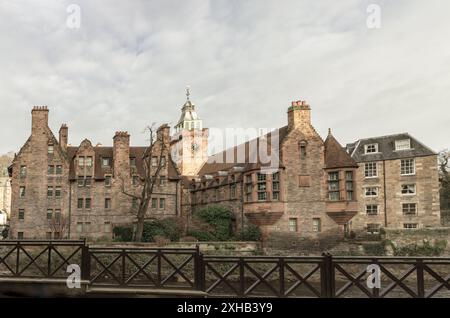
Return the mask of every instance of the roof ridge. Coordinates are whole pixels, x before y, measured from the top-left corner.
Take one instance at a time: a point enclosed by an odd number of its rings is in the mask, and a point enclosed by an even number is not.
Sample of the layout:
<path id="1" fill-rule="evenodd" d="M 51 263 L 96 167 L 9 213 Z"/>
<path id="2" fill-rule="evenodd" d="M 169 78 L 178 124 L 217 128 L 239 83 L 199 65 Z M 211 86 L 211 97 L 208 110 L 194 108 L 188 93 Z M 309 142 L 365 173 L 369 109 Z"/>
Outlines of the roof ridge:
<path id="1" fill-rule="evenodd" d="M 356 142 L 361 141 L 372 139 L 376 139 L 392 137 L 396 136 L 405 135 L 409 135 L 409 133 L 407 132 L 402 132 L 404 133 L 400 133 L 385 135 L 371 137 L 363 138 L 358 139 Z"/>

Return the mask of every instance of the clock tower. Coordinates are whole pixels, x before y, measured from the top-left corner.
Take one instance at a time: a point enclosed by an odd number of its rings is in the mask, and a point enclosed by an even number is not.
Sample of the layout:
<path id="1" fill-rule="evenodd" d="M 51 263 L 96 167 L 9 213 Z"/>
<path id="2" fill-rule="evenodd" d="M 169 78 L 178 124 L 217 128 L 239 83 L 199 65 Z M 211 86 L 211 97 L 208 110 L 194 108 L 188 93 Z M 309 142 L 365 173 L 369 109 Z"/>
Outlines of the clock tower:
<path id="1" fill-rule="evenodd" d="M 203 164 L 208 159 L 208 155 L 207 151 L 208 147 L 208 129 L 203 127 L 202 121 L 198 116 L 195 109 L 195 105 L 190 100 L 190 88 L 186 87 L 186 101 L 181 110 L 181 115 L 179 120 L 175 127 L 175 133 L 172 137 L 172 157 L 177 165 L 177 166 L 183 176 L 196 176 Z"/>

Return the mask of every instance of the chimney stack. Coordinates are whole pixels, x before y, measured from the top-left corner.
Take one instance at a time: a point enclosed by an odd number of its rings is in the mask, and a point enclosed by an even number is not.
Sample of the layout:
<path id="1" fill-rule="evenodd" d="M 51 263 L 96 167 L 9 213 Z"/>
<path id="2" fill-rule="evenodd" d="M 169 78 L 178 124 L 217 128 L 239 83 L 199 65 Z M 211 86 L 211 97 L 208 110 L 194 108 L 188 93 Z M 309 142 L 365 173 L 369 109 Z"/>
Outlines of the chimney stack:
<path id="1" fill-rule="evenodd" d="M 301 128 L 305 128 L 311 126 L 310 107 L 305 101 L 293 101 L 291 106 L 288 109 L 288 129 Z"/>
<path id="2" fill-rule="evenodd" d="M 47 128 L 48 126 L 48 115 L 49 111 L 47 107 L 48 106 L 34 106 L 31 113 L 32 113 L 32 135 L 36 133 L 43 133 L 46 127 Z"/>
<path id="3" fill-rule="evenodd" d="M 68 139 L 68 128 L 66 124 L 62 124 L 60 129 L 59 132 L 59 144 L 64 151 L 67 151 Z"/>
<path id="4" fill-rule="evenodd" d="M 121 177 L 126 178 L 130 176 L 130 136 L 128 132 L 118 131 L 113 138 L 113 157 L 114 177 Z"/>
<path id="5" fill-rule="evenodd" d="M 163 140 L 165 144 L 170 143 L 170 127 L 166 124 L 162 124 L 157 130 L 157 139 L 159 140 Z"/>

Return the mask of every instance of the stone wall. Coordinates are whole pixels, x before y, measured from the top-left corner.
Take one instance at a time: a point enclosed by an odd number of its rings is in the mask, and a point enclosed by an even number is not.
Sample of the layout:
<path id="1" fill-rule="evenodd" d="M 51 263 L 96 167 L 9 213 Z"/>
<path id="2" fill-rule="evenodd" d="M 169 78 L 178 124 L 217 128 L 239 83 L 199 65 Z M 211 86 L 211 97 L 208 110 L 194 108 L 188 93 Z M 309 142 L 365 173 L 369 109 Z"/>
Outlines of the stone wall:
<path id="1" fill-rule="evenodd" d="M 199 246 L 200 251 L 206 254 L 220 254 L 222 255 L 233 254 L 254 255 L 260 253 L 261 249 L 261 242 L 244 242 L 230 241 L 228 242 L 173 242 L 166 244 L 163 246 L 159 246 L 155 243 L 104 243 L 106 244 L 98 243 L 90 243 L 89 247 L 106 247 L 127 248 L 140 247 L 155 248 L 159 247 L 164 248 L 195 248 Z"/>
<path id="2" fill-rule="evenodd" d="M 356 232 L 364 231 L 369 223 L 377 224 L 385 228 L 387 220 L 387 227 L 392 228 L 403 228 L 405 223 L 414 223 L 418 225 L 418 228 L 440 226 L 439 187 L 436 156 L 415 157 L 415 174 L 406 176 L 400 174 L 400 160 L 377 161 L 377 166 L 378 176 L 373 178 L 364 178 L 364 163 L 360 163 L 357 173 L 358 214 L 352 220 L 352 227 Z M 417 214 L 412 216 L 407 216 L 403 214 L 402 207 L 403 203 L 417 203 Z M 401 190 L 402 184 L 416 184 L 416 194 L 412 195 L 402 195 Z M 369 204 L 373 204 L 378 205 L 378 215 L 367 215 L 365 207 Z M 374 197 L 366 197 L 364 189 L 369 186 L 378 188 L 378 195 Z"/>
<path id="3" fill-rule="evenodd" d="M 69 164 L 66 155 L 59 146 L 55 137 L 48 127 L 48 111 L 46 107 L 35 107 L 32 111 L 32 131 L 31 136 L 26 143 L 21 149 L 13 163 L 11 215 L 11 221 L 10 238 L 17 238 L 21 232 L 24 238 L 46 238 L 47 233 L 53 231 L 47 218 L 47 212 L 50 208 L 54 213 L 56 209 L 63 213 L 68 210 L 69 185 L 68 182 Z M 61 196 L 57 198 L 54 196 L 48 198 L 47 194 L 48 187 L 61 187 Z M 55 170 L 49 174 L 48 166 L 52 166 L 56 169 L 58 165 L 62 166 L 61 173 L 57 175 Z M 19 192 L 21 187 L 25 189 L 25 196 L 20 196 Z M 24 210 L 24 218 L 19 220 L 19 211 Z M 48 151 L 49 146 L 53 146 L 53 152 Z M 24 167 L 23 175 L 20 174 L 21 167 Z"/>
<path id="4" fill-rule="evenodd" d="M 382 239 L 387 241 L 392 242 L 395 247 L 404 247 L 410 245 L 416 245 L 420 246 L 427 242 L 434 246 L 439 242 L 445 241 L 450 242 L 450 227 L 442 227 L 440 228 L 427 228 L 414 230 L 398 229 L 383 229 Z M 448 255 L 450 254 L 450 245 L 448 242 L 445 250 L 445 254 Z"/>
<path id="5" fill-rule="evenodd" d="M 290 131 L 284 140 L 281 146 L 281 159 L 285 167 L 281 175 L 282 179 L 282 197 L 285 203 L 285 212 L 281 218 L 272 226 L 268 227 L 267 232 L 282 232 L 289 233 L 289 220 L 293 219 L 297 220 L 297 230 L 295 234 L 302 237 L 319 237 L 322 233 L 314 231 L 313 223 L 313 219 L 320 219 L 321 232 L 339 231 L 339 227 L 326 213 L 324 177 L 325 158 L 324 155 L 324 142 L 314 129 L 310 121 L 310 112 L 309 108 L 293 109 L 289 110 L 288 115 L 288 123 Z M 300 153 L 300 143 L 306 144 L 306 154 L 303 158 Z"/>
<path id="6" fill-rule="evenodd" d="M 48 125 L 48 109 L 44 107 L 35 107 L 32 111 L 32 128 L 30 137 L 18 153 L 13 163 L 12 178 L 12 197 L 10 238 L 22 237 L 26 239 L 65 238 L 74 238 L 111 239 L 113 225 L 133 223 L 137 209 L 132 206 L 132 197 L 124 194 L 122 189 L 131 194 L 139 195 L 142 188 L 141 182 L 132 182 L 132 176 L 139 176 L 136 167 L 130 167 L 130 156 L 129 135 L 125 132 L 117 132 L 113 144 L 113 169 L 105 174 L 98 175 L 96 165 L 102 165 L 100 156 L 97 151 L 102 149 L 93 146 L 89 140 L 85 139 L 71 154 L 71 158 L 68 157 L 68 150 L 65 146 L 68 130 L 67 126 L 63 125 L 60 138 L 64 143 L 61 147 Z M 177 177 L 169 175 L 170 156 L 169 151 L 170 138 L 168 125 L 162 125 L 157 132 L 163 137 L 156 142 L 151 156 L 161 155 L 161 140 L 167 145 L 162 153 L 166 158 L 165 166 L 161 169 L 160 176 L 165 176 L 165 182 L 157 181 L 153 191 L 153 197 L 159 200 L 156 208 L 149 206 L 147 218 L 157 218 L 180 215 L 181 184 Z M 55 216 L 57 211 L 61 212 L 61 217 L 67 225 L 55 229 L 54 222 L 48 219 L 49 210 Z M 106 185 L 104 180 L 107 173 L 111 178 L 111 185 Z M 166 203 L 163 208 L 158 207 L 163 197 Z M 24 210 L 24 219 L 18 217 L 20 210 Z M 88 165 L 85 160 L 81 161 L 80 157 L 92 159 Z M 91 206 L 86 208 L 86 198 L 91 200 Z M 60 189 L 60 196 L 55 195 L 56 186 Z M 78 199 L 83 199 L 82 207 L 78 206 Z M 25 189 L 24 196 L 20 195 L 20 188 Z M 48 169 L 49 165 L 55 168 L 52 170 Z M 106 204 L 106 199 L 110 199 L 110 203 Z M 62 166 L 57 171 L 56 166 Z M 91 182 L 84 182 L 85 178 Z M 51 190 L 52 195 L 47 194 Z"/>
<path id="7" fill-rule="evenodd" d="M 6 211 L 7 215 L 10 216 L 11 202 L 11 184 L 10 179 L 8 175 L 8 167 L 11 163 L 14 156 L 13 152 L 8 154 L 0 156 L 0 210 Z"/>

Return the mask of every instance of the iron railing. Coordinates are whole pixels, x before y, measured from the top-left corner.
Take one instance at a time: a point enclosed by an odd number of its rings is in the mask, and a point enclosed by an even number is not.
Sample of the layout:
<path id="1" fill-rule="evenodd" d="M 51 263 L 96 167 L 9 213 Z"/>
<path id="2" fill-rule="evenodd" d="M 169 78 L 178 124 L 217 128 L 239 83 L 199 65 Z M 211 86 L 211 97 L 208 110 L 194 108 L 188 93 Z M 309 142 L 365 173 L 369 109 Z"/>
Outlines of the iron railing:
<path id="1" fill-rule="evenodd" d="M 199 277 L 199 261 L 200 253 L 198 248 L 188 249 L 164 248 L 89 248 L 89 255 L 90 261 L 87 269 L 90 273 L 90 284 L 93 286 L 106 286 L 162 288 L 170 288 L 200 290 Z"/>
<path id="2" fill-rule="evenodd" d="M 97 247 L 89 247 L 85 241 L 0 241 L 0 279 L 11 277 L 24 280 L 42 277 L 54 279 L 67 277 L 66 269 L 69 264 L 80 264 L 82 279 L 92 287 L 130 289 L 163 289 L 199 291 L 205 292 L 209 297 L 319 297 L 326 298 L 359 297 L 381 298 L 388 297 L 411 297 L 415 298 L 450 297 L 450 258 L 436 257 L 336 257 L 329 254 L 314 257 L 304 256 L 279 257 L 273 256 L 218 256 L 202 254 L 198 247 L 189 249 L 135 247 L 137 248 Z M 379 270 L 381 279 L 379 288 L 371 288 L 367 282 L 372 277 L 368 269 L 369 265 L 375 265 Z"/>
<path id="3" fill-rule="evenodd" d="M 88 247 L 85 240 L 57 240 L 53 241 L 35 240 L 2 240 L 0 243 L 0 277 L 43 278 L 67 278 L 66 269 L 68 265 L 75 263 L 81 263 L 87 256 Z"/>

